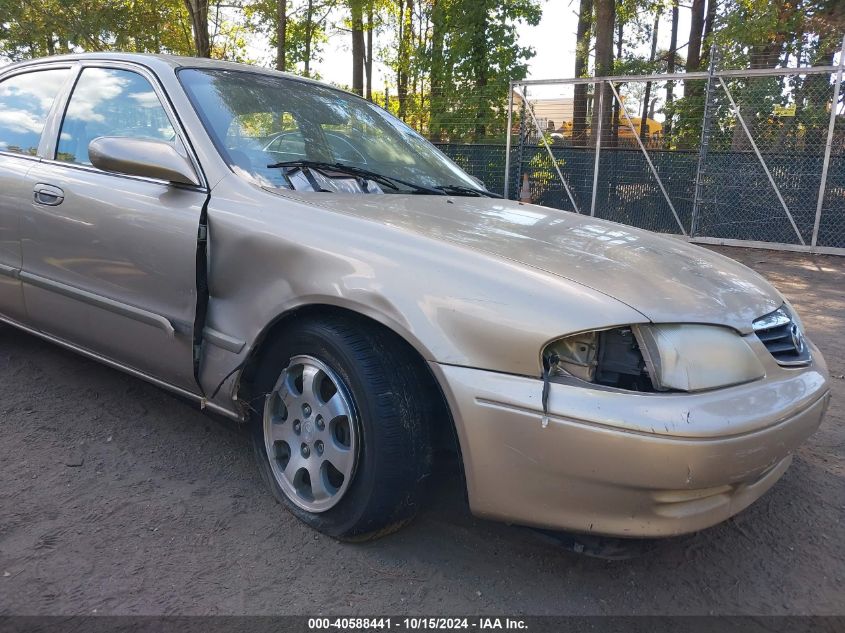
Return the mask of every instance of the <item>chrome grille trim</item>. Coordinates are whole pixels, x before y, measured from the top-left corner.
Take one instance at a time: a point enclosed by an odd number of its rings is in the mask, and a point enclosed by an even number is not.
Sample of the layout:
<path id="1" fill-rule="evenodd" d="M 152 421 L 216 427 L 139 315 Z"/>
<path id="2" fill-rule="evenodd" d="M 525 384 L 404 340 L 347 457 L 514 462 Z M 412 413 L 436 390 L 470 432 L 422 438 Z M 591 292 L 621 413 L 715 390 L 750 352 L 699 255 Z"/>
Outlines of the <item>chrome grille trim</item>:
<path id="1" fill-rule="evenodd" d="M 754 321 L 752 325 L 754 332 L 779 364 L 783 366 L 803 366 L 810 363 L 811 357 L 808 344 L 798 322 L 794 319 L 785 305 L 777 310 Z"/>

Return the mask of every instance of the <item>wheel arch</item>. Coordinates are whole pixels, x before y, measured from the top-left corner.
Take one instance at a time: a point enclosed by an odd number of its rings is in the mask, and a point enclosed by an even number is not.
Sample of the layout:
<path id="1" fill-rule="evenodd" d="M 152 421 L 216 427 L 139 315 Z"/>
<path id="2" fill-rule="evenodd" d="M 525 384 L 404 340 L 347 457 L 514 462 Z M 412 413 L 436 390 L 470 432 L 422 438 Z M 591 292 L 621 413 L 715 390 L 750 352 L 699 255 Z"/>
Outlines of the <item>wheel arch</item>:
<path id="1" fill-rule="evenodd" d="M 239 401 L 248 403 L 250 408 L 254 408 L 259 395 L 256 391 L 254 383 L 257 370 L 264 356 L 272 347 L 272 343 L 296 320 L 332 316 L 356 320 L 371 327 L 381 329 L 401 344 L 419 366 L 428 383 L 424 387 L 436 400 L 437 419 L 433 421 L 433 432 L 434 450 L 441 449 L 453 450 L 457 453 L 463 478 L 463 463 L 459 438 L 451 409 L 443 387 L 431 369 L 427 360 L 427 350 L 411 336 L 405 336 L 388 318 L 379 318 L 350 308 L 327 303 L 311 303 L 292 308 L 280 314 L 263 328 L 251 346 L 239 375 L 235 391 Z"/>

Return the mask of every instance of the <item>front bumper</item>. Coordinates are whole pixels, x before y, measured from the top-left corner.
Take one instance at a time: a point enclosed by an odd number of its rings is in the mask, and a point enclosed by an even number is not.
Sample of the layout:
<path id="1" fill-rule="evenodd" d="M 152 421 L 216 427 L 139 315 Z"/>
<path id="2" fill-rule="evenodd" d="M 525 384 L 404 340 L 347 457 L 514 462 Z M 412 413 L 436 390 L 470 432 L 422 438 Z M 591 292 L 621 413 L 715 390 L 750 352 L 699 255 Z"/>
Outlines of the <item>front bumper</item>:
<path id="1" fill-rule="evenodd" d="M 460 442 L 471 510 L 478 516 L 539 527 L 633 537 L 669 536 L 696 531 L 720 522 L 741 511 L 767 491 L 790 466 L 793 450 L 818 428 L 829 401 L 827 371 L 816 349 L 817 363 L 803 370 L 784 370 L 773 363 L 765 379 L 745 385 L 695 394 L 641 394 L 552 383 L 550 391 L 548 425 L 542 426 L 541 380 L 433 363 L 432 367 L 450 402 Z"/>

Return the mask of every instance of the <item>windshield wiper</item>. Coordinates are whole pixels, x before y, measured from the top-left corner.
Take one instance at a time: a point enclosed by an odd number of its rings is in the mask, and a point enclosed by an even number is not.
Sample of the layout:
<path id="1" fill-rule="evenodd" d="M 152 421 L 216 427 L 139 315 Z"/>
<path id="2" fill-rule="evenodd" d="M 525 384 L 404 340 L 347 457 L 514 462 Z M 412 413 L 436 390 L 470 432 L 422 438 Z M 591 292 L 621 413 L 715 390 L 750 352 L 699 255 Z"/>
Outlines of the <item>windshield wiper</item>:
<path id="1" fill-rule="evenodd" d="M 447 194 L 459 194 L 472 195 L 481 197 L 502 198 L 503 196 L 487 190 L 485 189 L 471 187 L 462 185 L 453 184 L 451 185 L 440 185 L 433 187 Z"/>
<path id="2" fill-rule="evenodd" d="M 295 160 L 274 163 L 267 166 L 269 168 L 310 168 L 322 171 L 332 171 L 352 175 L 371 180 L 394 190 L 399 191 L 397 184 L 410 188 L 416 193 L 421 193 L 435 195 L 448 195 L 439 188 L 432 188 L 389 176 L 351 165 L 309 160 Z"/>

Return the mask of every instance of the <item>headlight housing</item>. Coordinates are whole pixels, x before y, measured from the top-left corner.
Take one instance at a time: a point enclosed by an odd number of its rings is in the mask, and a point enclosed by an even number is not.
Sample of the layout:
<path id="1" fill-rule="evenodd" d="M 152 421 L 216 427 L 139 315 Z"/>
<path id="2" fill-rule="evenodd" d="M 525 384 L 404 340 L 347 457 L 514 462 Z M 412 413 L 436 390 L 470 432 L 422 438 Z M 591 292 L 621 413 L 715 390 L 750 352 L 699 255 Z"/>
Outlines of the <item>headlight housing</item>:
<path id="1" fill-rule="evenodd" d="M 601 385 L 637 391 L 679 391 L 692 392 L 730 386 L 762 378 L 766 372 L 755 353 L 742 336 L 730 329 L 718 326 L 694 324 L 662 324 L 658 325 L 637 325 L 598 331 L 584 332 L 561 338 L 547 345 L 543 353 L 543 363 L 552 376 L 571 376 Z"/>

